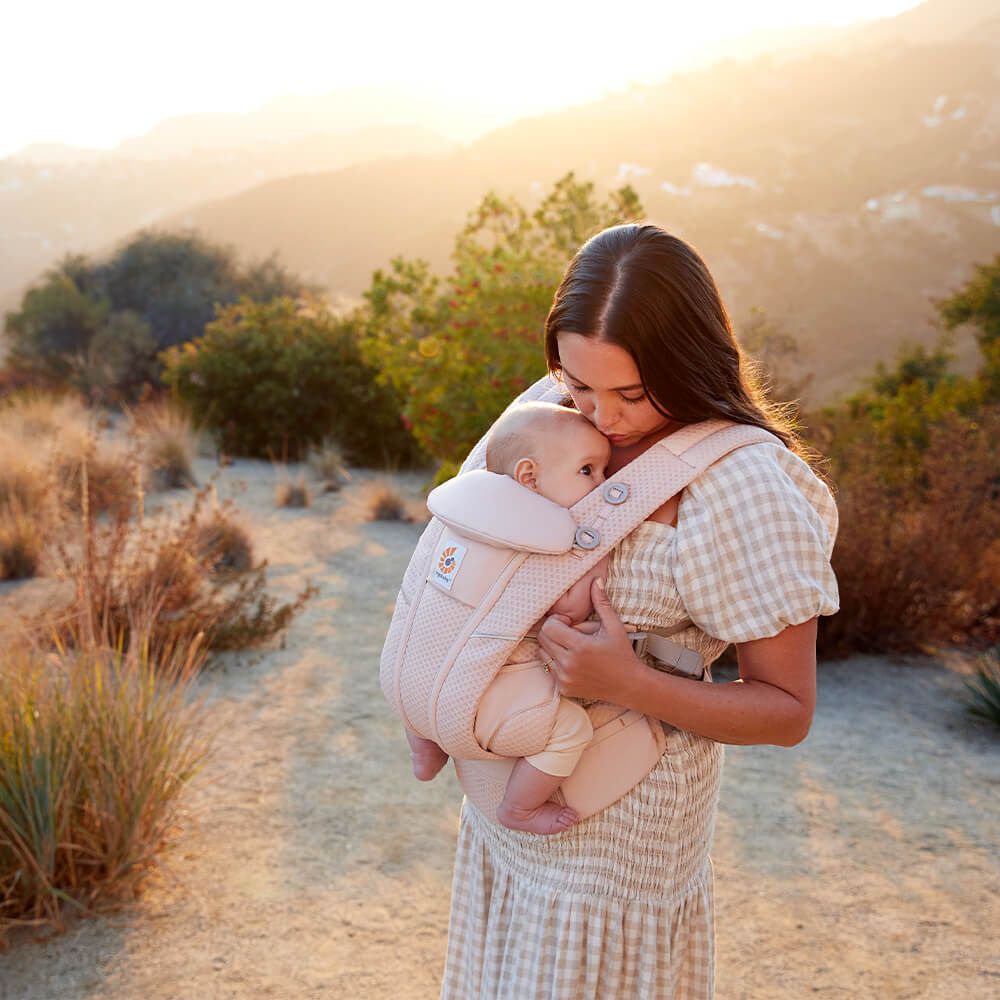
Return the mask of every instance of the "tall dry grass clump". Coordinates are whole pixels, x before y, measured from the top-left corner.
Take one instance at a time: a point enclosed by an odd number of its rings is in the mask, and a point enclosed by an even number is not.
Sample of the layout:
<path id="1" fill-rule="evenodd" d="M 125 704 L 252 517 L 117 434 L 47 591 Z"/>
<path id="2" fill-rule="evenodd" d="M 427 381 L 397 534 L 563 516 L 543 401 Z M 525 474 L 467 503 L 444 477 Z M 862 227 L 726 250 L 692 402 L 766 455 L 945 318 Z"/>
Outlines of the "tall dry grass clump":
<path id="1" fill-rule="evenodd" d="M 145 517 L 143 492 L 138 489 L 133 502 L 116 507 L 101 521 L 88 503 L 87 465 L 83 465 L 82 508 L 73 539 L 66 524 L 59 531 L 52 550 L 58 576 L 73 583 L 74 596 L 64 607 L 47 611 L 27 626 L 33 634 L 51 634 L 67 645 L 75 645 L 78 635 L 95 636 L 106 642 L 122 637 L 128 649 L 136 633 L 136 619 L 149 623 L 146 638 L 153 652 L 199 641 L 208 650 L 242 648 L 265 641 L 283 630 L 316 590 L 309 584 L 290 602 L 281 602 L 266 590 L 266 561 L 249 565 L 244 572 L 222 573 L 217 571 L 226 537 L 216 543 L 219 531 L 206 533 L 205 523 L 230 520 L 231 513 L 226 505 L 206 517 L 205 506 L 214 484 L 208 484 L 196 493 L 186 513 L 154 520 Z M 132 454 L 132 481 L 138 481 L 138 458 Z"/>
<path id="2" fill-rule="evenodd" d="M 129 430 L 140 443 L 144 463 L 148 473 L 151 489 L 166 490 L 196 486 L 193 470 L 194 459 L 198 451 L 199 437 L 189 418 L 168 399 L 161 399 L 143 404 L 129 413 Z"/>
<path id="3" fill-rule="evenodd" d="M 342 448 L 335 442 L 330 439 L 326 439 L 318 445 L 309 449 L 307 456 L 307 462 L 313 472 L 324 484 L 324 492 L 334 492 L 338 491 L 351 480 Z"/>
<path id="4" fill-rule="evenodd" d="M 146 643 L 134 642 L 127 651 L 82 641 L 76 649 L 49 652 L 25 644 L 0 652 L 0 946 L 14 926 L 47 924 L 60 928 L 67 912 L 89 912 L 132 897 L 175 824 L 178 795 L 202 763 L 208 748 L 199 705 L 189 688 L 203 655 L 197 644 L 151 654 Z"/>
<path id="5" fill-rule="evenodd" d="M 49 488 L 49 477 L 44 456 L 22 439 L 11 434 L 0 424 L 0 542 L 0 579 L 16 579 L 35 576 L 39 571 L 44 552 L 50 537 L 53 521 L 53 506 Z"/>
<path id="6" fill-rule="evenodd" d="M 824 655 L 840 655 L 857 651 L 910 651 L 968 638 L 995 639 L 1000 629 L 1000 407 L 985 408 L 975 421 L 954 417 L 933 428 L 920 466 L 911 476 L 886 476 L 877 441 L 860 436 L 839 458 L 834 472 L 841 527 L 832 561 L 840 585 L 841 613 L 821 623 L 820 648 Z"/>

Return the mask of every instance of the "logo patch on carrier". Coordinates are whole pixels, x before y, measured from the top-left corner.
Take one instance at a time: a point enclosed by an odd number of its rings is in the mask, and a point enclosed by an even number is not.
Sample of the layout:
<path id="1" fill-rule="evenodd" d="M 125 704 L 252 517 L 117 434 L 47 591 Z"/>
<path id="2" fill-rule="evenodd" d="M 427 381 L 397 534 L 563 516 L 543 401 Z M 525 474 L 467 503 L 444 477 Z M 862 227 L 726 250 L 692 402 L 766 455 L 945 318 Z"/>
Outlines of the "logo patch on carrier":
<path id="1" fill-rule="evenodd" d="M 449 542 L 439 550 L 436 564 L 432 570 L 431 576 L 433 581 L 450 592 L 453 583 L 467 550 L 465 546 Z"/>

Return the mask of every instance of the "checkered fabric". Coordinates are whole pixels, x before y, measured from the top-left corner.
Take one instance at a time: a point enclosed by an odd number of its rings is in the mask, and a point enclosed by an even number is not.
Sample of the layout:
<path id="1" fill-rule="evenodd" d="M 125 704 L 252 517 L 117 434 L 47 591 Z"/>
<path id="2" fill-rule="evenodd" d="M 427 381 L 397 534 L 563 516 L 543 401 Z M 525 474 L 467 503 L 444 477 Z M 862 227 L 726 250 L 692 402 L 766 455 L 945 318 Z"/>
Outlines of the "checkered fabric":
<path id="1" fill-rule="evenodd" d="M 544 837 L 512 831 L 490 823 L 468 802 L 464 804 L 454 876 L 447 960 L 441 995 L 444 1000 L 705 1000 L 712 996 L 714 957 L 712 872 L 708 852 L 713 830 L 723 748 L 718 743 L 674 730 L 668 736 L 668 750 L 655 770 L 639 785 L 612 806 L 559 835 Z"/>
<path id="2" fill-rule="evenodd" d="M 709 1000 L 713 995 L 714 935 L 710 846 L 715 818 L 723 747 L 705 738 L 669 729 L 665 755 L 649 776 L 618 802 L 560 835 L 541 838 L 491 824 L 467 801 L 463 808 L 454 876 L 447 960 L 440 996 L 446 1000 Z M 696 625 L 675 638 L 713 662 L 728 644 L 773 635 L 786 626 L 838 610 L 837 584 L 828 562 L 837 530 L 837 512 L 829 491 L 802 461 L 780 446 L 763 443 L 745 447 L 714 464 L 683 492 L 676 527 L 646 522 L 627 537 L 612 554 L 607 583 L 608 596 L 623 620 L 634 625 L 667 627 L 689 616 Z M 522 398 L 555 398 L 561 390 L 543 379 Z"/>

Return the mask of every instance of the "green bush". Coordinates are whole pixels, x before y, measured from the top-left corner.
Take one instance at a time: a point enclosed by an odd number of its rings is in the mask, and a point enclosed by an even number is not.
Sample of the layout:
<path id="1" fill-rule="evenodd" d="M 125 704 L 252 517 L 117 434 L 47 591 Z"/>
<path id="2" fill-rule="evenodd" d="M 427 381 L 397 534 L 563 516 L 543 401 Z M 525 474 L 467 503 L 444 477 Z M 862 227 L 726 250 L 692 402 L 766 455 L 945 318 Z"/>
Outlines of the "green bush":
<path id="1" fill-rule="evenodd" d="M 510 400 L 544 373 L 543 342 L 544 321 L 569 257 L 590 235 L 611 224 L 641 217 L 643 211 L 632 188 L 625 186 L 599 205 L 591 183 L 577 183 L 572 172 L 561 179 L 536 212 L 530 216 L 517 202 L 488 194 L 472 213 L 455 243 L 453 272 L 446 277 L 434 276 L 425 261 L 392 260 L 389 271 L 377 271 L 355 320 L 364 331 L 363 347 L 366 355 L 403 400 L 403 414 L 420 446 L 439 463 L 459 462 Z"/>
<path id="2" fill-rule="evenodd" d="M 398 398 L 390 387 L 377 384 L 375 371 L 362 360 L 352 324 L 321 311 L 310 310 L 285 297 L 262 304 L 247 300 L 219 310 L 215 319 L 195 341 L 165 352 L 165 379 L 199 425 L 215 433 L 223 450 L 240 455 L 298 460 L 327 437 L 335 439 L 355 464 L 410 463 L 420 457 L 414 442 L 401 423 Z"/>

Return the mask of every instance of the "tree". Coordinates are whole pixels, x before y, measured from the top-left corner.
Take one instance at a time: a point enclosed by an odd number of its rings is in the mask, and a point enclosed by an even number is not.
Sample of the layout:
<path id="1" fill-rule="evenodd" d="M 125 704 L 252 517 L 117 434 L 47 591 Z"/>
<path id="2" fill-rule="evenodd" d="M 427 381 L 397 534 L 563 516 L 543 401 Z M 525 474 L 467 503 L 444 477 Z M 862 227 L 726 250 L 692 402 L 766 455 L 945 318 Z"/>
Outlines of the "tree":
<path id="1" fill-rule="evenodd" d="M 432 274 L 426 262 L 396 258 L 388 271 L 377 271 L 354 320 L 363 331 L 364 352 L 403 401 L 403 413 L 419 444 L 449 472 L 512 398 L 545 372 L 542 342 L 544 320 L 570 255 L 586 238 L 605 227 L 643 214 L 634 190 L 624 187 L 599 204 L 592 184 L 577 182 L 571 173 L 561 178 L 533 216 L 514 200 L 488 193 L 471 213 L 454 246 L 452 272 L 445 277 Z"/>
<path id="2" fill-rule="evenodd" d="M 21 310 L 6 313 L 5 331 L 10 345 L 8 363 L 11 367 L 69 380 L 76 374 L 84 363 L 91 340 L 107 319 L 109 308 L 107 300 L 83 293 L 74 275 L 82 258 L 68 258 L 64 263 L 49 271 L 41 284 L 28 290 L 23 297 Z"/>
<path id="3" fill-rule="evenodd" d="M 965 323 L 973 324 L 977 329 L 977 340 L 983 361 L 979 374 L 985 398 L 991 402 L 1000 402 L 1000 253 L 989 264 L 976 266 L 974 277 L 951 296 L 936 303 L 939 314 L 946 328 L 953 329 Z"/>

